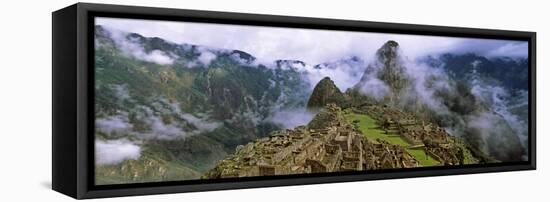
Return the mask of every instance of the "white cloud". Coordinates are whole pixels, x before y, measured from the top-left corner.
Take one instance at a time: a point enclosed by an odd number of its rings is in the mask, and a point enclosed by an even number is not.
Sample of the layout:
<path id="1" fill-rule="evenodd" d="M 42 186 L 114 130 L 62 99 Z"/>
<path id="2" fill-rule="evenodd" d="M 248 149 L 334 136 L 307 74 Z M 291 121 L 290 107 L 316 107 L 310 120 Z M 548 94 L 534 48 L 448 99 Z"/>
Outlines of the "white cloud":
<path id="1" fill-rule="evenodd" d="M 108 85 L 108 88 L 113 91 L 114 94 L 119 101 L 123 101 L 127 100 L 129 101 L 133 101 L 130 96 L 129 90 L 127 84 L 121 84 L 123 85 L 117 84 L 110 84 L 112 85 Z"/>
<path id="2" fill-rule="evenodd" d="M 95 140 L 95 159 L 96 165 L 113 165 L 118 164 L 126 160 L 131 160 L 129 159 L 137 160 L 140 156 L 141 148 L 136 144 L 125 139 L 120 139 L 116 140 Z"/>
<path id="3" fill-rule="evenodd" d="M 108 116 L 110 117 L 101 118 L 97 118 L 95 122 L 96 128 L 99 131 L 108 134 L 118 134 L 128 132 L 132 127 L 132 126 L 129 122 L 128 118 L 126 114 L 121 114 L 123 115 Z"/>
<path id="4" fill-rule="evenodd" d="M 171 58 L 166 54 L 162 51 L 158 50 L 154 50 L 149 53 L 150 54 L 146 54 L 143 52 L 138 53 L 140 54 L 135 54 L 134 52 L 134 56 L 143 59 L 141 60 L 152 62 L 163 65 L 171 64 L 173 63 L 173 59 Z"/>
<path id="5" fill-rule="evenodd" d="M 280 110 L 274 111 L 273 115 L 267 118 L 266 120 L 273 123 L 278 125 L 286 129 L 295 128 L 295 127 L 308 124 L 314 117 L 315 113 L 308 111 L 304 109 L 284 109 Z"/>
<path id="6" fill-rule="evenodd" d="M 217 128 L 220 127 L 221 124 L 218 122 L 211 122 L 207 121 L 204 119 L 199 118 L 191 114 L 187 113 L 182 113 L 181 116 L 183 118 L 187 121 L 193 125 L 201 132 L 212 131 Z"/>
<path id="7" fill-rule="evenodd" d="M 312 90 L 314 86 L 322 79 L 328 76 L 333 80 L 335 84 L 341 91 L 345 91 L 349 88 L 357 84 L 365 71 L 367 64 L 361 59 L 357 57 L 351 58 L 344 58 L 340 60 L 334 61 L 330 61 L 326 63 L 320 65 L 320 69 L 310 65 L 306 65 L 302 68 L 304 71 L 308 81 L 311 85 Z"/>
<path id="8" fill-rule="evenodd" d="M 519 57 L 527 57 L 528 52 L 525 50 L 528 50 L 528 43 L 526 42 L 520 43 L 522 42 L 508 42 L 503 45 L 499 46 L 492 50 L 488 51 L 486 55 L 490 57 L 500 56 Z"/>
<path id="9" fill-rule="evenodd" d="M 418 60 L 414 61 L 407 59 L 399 49 L 396 65 L 384 68 L 395 68 L 400 67 L 404 68 L 404 74 L 397 74 L 402 78 L 407 78 L 409 85 L 400 91 L 401 95 L 394 102 L 397 107 L 410 111 L 420 112 L 416 114 L 421 116 L 426 113 L 440 121 L 439 125 L 446 128 L 451 134 L 463 137 L 471 141 L 479 141 L 477 146 L 488 154 L 507 158 L 508 154 L 515 154 L 522 149 L 514 139 L 516 135 L 522 144 L 526 144 L 526 136 L 527 130 L 521 118 L 511 112 L 509 102 L 511 98 L 509 93 L 506 89 L 491 81 L 481 77 L 477 74 L 468 79 L 468 85 L 472 89 L 466 89 L 476 97 L 472 100 L 465 96 L 465 92 L 461 92 L 460 84 L 450 78 L 442 68 L 429 66 Z M 382 67 L 382 61 L 375 61 L 369 65 L 369 71 L 360 89 L 366 95 L 379 100 L 388 98 L 386 94 L 391 92 L 386 83 L 378 78 L 378 72 Z M 481 61 L 474 61 L 470 64 L 476 68 Z"/>
<path id="10" fill-rule="evenodd" d="M 221 123 L 216 121 L 210 121 L 208 116 L 204 114 L 200 114 L 200 116 L 182 112 L 178 103 L 172 102 L 159 95 L 149 106 L 142 105 L 138 105 L 127 112 L 121 112 L 117 115 L 96 119 L 96 130 L 100 131 L 107 134 L 117 134 L 128 135 L 138 139 L 152 139 L 169 140 L 182 138 L 186 138 L 190 136 L 212 131 L 221 126 Z M 135 120 L 140 122 L 145 129 L 137 131 L 133 129 L 133 125 L 129 121 L 130 114 L 134 116 Z M 186 127 L 190 125 L 192 128 Z M 183 119 L 183 121 L 178 120 Z"/>
<path id="11" fill-rule="evenodd" d="M 448 37 L 393 34 L 340 31 L 257 26 L 230 25 L 207 23 L 198 23 L 126 19 L 106 18 L 96 18 L 96 24 L 129 32 L 134 32 L 149 37 L 159 37 L 177 43 L 186 43 L 216 48 L 241 50 L 249 53 L 257 57 L 260 63 L 268 64 L 275 60 L 280 59 L 300 60 L 313 65 L 335 60 L 352 55 L 368 58 L 374 55 L 375 51 L 387 41 L 392 40 L 399 42 L 404 54 L 413 59 L 418 56 L 429 54 L 436 54 L 448 51 L 472 52 L 488 56 L 508 56 L 515 57 L 527 55 L 527 42 Z"/>
<path id="12" fill-rule="evenodd" d="M 111 35 L 111 37 L 119 48 L 121 50 L 127 55 L 143 61 L 155 63 L 162 65 L 166 65 L 173 64 L 174 60 L 169 54 L 164 52 L 160 50 L 153 50 L 148 53 L 145 51 L 143 46 L 139 44 L 137 39 L 127 38 L 128 31 L 127 33 L 126 30 L 122 30 L 114 28 L 109 27 L 109 31 Z"/>
<path id="13" fill-rule="evenodd" d="M 390 91 L 389 87 L 382 81 L 377 78 L 373 76 L 368 78 L 364 84 L 364 85 L 360 86 L 360 87 L 359 91 L 364 94 L 370 96 L 376 100 L 379 101 L 383 99 Z"/>
<path id="14" fill-rule="evenodd" d="M 200 61 L 203 65 L 208 66 L 211 62 L 217 58 L 217 56 L 213 53 L 212 52 L 207 50 L 204 48 L 200 48 L 198 49 L 200 52 L 200 56 L 198 57 L 199 63 Z"/>
<path id="15" fill-rule="evenodd" d="M 149 126 L 151 131 L 150 132 L 145 134 L 147 136 L 146 137 L 158 139 L 173 139 L 186 137 L 188 134 L 180 128 L 177 126 L 173 124 L 167 124 L 163 121 L 162 121 L 160 117 L 153 115 L 149 115 L 151 116 L 146 117 L 144 121 Z"/>

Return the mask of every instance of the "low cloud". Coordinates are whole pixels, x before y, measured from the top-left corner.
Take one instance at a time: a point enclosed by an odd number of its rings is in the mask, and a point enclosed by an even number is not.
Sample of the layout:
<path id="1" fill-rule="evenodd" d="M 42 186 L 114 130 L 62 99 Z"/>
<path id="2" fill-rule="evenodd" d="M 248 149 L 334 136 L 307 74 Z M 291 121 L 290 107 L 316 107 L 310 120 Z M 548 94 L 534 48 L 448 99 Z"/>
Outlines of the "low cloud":
<path id="1" fill-rule="evenodd" d="M 108 116 L 100 118 L 96 118 L 96 130 L 103 133 L 110 135 L 110 137 L 118 137 L 122 135 L 126 135 L 141 139 L 152 139 L 169 140 L 183 138 L 207 132 L 211 132 L 222 125 L 220 122 L 210 121 L 208 116 L 204 114 L 200 116 L 182 112 L 178 103 L 170 101 L 161 96 L 153 99 L 156 101 L 151 102 L 150 106 L 142 105 L 138 105 L 127 111 L 119 111 L 117 115 Z M 134 129 L 128 117 L 133 117 L 133 122 L 140 122 L 140 130 Z"/>
<path id="2" fill-rule="evenodd" d="M 139 42 L 137 38 L 132 38 L 127 35 L 130 33 L 114 29 L 108 29 L 111 36 L 118 48 L 124 53 L 129 56 L 143 61 L 155 63 L 161 65 L 169 65 L 173 64 L 175 55 L 169 54 L 163 51 L 159 50 L 153 50 L 149 52 L 146 52 L 143 46 Z"/>
<path id="3" fill-rule="evenodd" d="M 114 93 L 117 98 L 121 101 L 128 100 L 130 99 L 130 96 L 127 84 L 121 85 L 114 84 L 110 86 L 110 89 L 113 90 Z"/>
<path id="4" fill-rule="evenodd" d="M 526 58 L 528 53 L 528 43 L 526 42 L 506 42 L 508 43 L 504 43 L 504 45 L 498 46 L 495 48 L 487 52 L 485 55 L 489 57 L 498 57 L 503 56 L 515 58 Z"/>
<path id="5" fill-rule="evenodd" d="M 209 132 L 222 125 L 217 122 L 211 122 L 188 113 L 182 113 L 180 108 L 174 103 L 164 103 L 163 108 L 159 108 L 160 105 L 153 103 L 154 110 L 146 106 L 139 106 L 139 110 L 135 112 L 138 116 L 138 119 L 143 121 L 144 125 L 148 130 L 136 133 L 136 135 L 146 139 L 155 139 L 168 140 L 184 138 L 194 135 L 197 135 L 205 132 Z M 195 129 L 188 129 L 185 124 L 191 125 Z M 183 122 L 173 119 L 176 117 L 180 117 L 183 121 Z M 167 118 L 166 121 L 162 119 L 160 113 Z"/>
<path id="6" fill-rule="evenodd" d="M 145 132 L 144 135 L 146 138 L 157 139 L 170 139 L 183 138 L 188 136 L 189 134 L 174 124 L 168 124 L 163 121 L 160 117 L 154 115 L 150 115 L 144 119 L 145 125 L 149 127 L 150 131 L 149 132 Z"/>
<path id="7" fill-rule="evenodd" d="M 98 131 L 103 133 L 112 135 L 117 134 L 126 133 L 131 130 L 133 126 L 129 122 L 127 115 L 128 114 L 120 114 L 122 115 L 117 115 L 101 118 L 97 118 L 95 122 L 96 128 Z"/>
<path id="8" fill-rule="evenodd" d="M 307 64 L 300 66 L 296 65 L 294 66 L 306 76 L 305 80 L 310 83 L 312 88 L 322 79 L 328 76 L 333 80 L 336 86 L 342 91 L 352 87 L 359 82 L 366 68 L 367 64 L 361 57 L 355 56 L 346 57 L 333 61 L 328 61 L 318 65 L 314 66 Z"/>
<path id="9" fill-rule="evenodd" d="M 213 121 L 209 121 L 209 116 L 206 114 L 199 114 L 195 115 L 188 113 L 183 112 L 179 106 L 179 103 L 171 101 L 163 97 L 159 97 L 152 105 L 156 111 L 160 111 L 164 114 L 168 114 L 173 115 L 180 118 L 184 120 L 188 123 L 194 126 L 196 129 L 195 131 L 187 132 L 189 134 L 198 134 L 204 132 L 209 132 L 221 126 L 220 122 Z"/>
<path id="10" fill-rule="evenodd" d="M 133 53 L 134 57 L 138 58 L 145 61 L 156 63 L 162 65 L 167 65 L 172 64 L 174 60 L 169 56 L 162 51 L 158 50 L 154 50 L 149 53 L 141 52 Z"/>
<path id="11" fill-rule="evenodd" d="M 180 115 L 182 116 L 181 117 L 193 125 L 201 132 L 208 132 L 212 131 L 217 128 L 221 126 L 221 123 L 217 122 L 213 122 L 207 121 L 205 120 L 188 113 L 184 113 Z"/>
<path id="12" fill-rule="evenodd" d="M 116 140 L 95 140 L 95 161 L 96 165 L 115 165 L 120 163 L 126 160 L 136 160 L 140 157 L 141 149 L 137 144 L 129 141 L 125 139 L 120 139 Z"/>
<path id="13" fill-rule="evenodd" d="M 204 66 L 208 66 L 211 62 L 217 58 L 216 54 L 213 53 L 205 48 L 200 48 L 198 49 L 200 53 L 200 54 L 198 58 L 198 61 L 204 65 Z"/>
<path id="14" fill-rule="evenodd" d="M 501 86 L 490 84 L 478 78 L 474 78 L 471 82 L 473 86 L 472 87 L 471 92 L 488 105 L 493 112 L 501 117 L 505 120 L 516 135 L 518 135 L 523 146 L 527 148 L 528 134 L 528 128 L 527 117 L 520 117 L 511 112 L 516 108 L 526 107 L 528 104 L 528 91 L 522 91 L 515 97 L 512 96 L 509 91 Z M 513 102 L 519 102 L 517 104 Z"/>
<path id="15" fill-rule="evenodd" d="M 303 109 L 289 109 L 278 111 L 276 111 L 269 117 L 266 120 L 279 126 L 285 129 L 295 128 L 295 127 L 303 125 L 307 125 L 314 117 L 315 113 L 307 111 L 308 110 L 301 108 Z"/>
<path id="16" fill-rule="evenodd" d="M 379 79 L 375 77 L 369 76 L 366 81 L 361 87 L 360 85 L 359 91 L 365 95 L 367 95 L 373 98 L 378 101 L 381 101 L 390 91 L 389 87 L 382 81 Z"/>
<path id="17" fill-rule="evenodd" d="M 524 122 L 511 112 L 509 102 L 512 98 L 507 90 L 489 79 L 482 78 L 474 71 L 466 81 L 459 81 L 451 79 L 443 69 L 444 63 L 437 67 L 433 67 L 414 58 L 405 57 L 404 51 L 397 50 L 398 57 L 390 67 L 384 67 L 386 72 L 391 72 L 390 79 L 382 81 L 379 74 L 381 68 L 376 68 L 385 61 L 375 61 L 370 65 L 366 75 L 366 80 L 360 88 L 362 93 L 378 100 L 415 113 L 421 117 L 437 120 L 439 125 L 446 128 L 449 133 L 462 137 L 475 147 L 495 158 L 504 161 L 514 161 L 523 158 L 527 130 Z M 400 93 L 396 100 L 389 99 L 388 93 L 394 89 L 387 89 L 389 82 L 399 82 L 405 78 L 407 85 L 398 92 L 390 93 Z M 479 65 L 479 61 L 475 61 L 470 64 L 474 68 Z M 402 73 L 400 68 L 405 69 Z"/>

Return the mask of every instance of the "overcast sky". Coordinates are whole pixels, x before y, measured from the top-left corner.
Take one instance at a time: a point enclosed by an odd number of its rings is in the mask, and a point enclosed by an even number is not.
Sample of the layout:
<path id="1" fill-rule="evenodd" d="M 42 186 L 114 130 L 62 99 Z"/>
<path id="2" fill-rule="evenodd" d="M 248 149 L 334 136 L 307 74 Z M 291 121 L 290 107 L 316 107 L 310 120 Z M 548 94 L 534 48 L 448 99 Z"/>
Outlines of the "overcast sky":
<path id="1" fill-rule="evenodd" d="M 388 40 L 394 40 L 398 42 L 405 56 L 413 59 L 419 56 L 449 52 L 460 53 L 471 52 L 490 57 L 499 56 L 526 57 L 528 53 L 528 42 L 515 41 L 444 37 L 356 32 L 271 27 L 215 24 L 149 20 L 120 19 L 112 18 L 96 18 L 96 24 L 121 31 L 138 33 L 148 37 L 159 37 L 175 43 L 187 43 L 218 48 L 242 50 L 255 56 L 261 61 L 269 62 L 278 59 L 292 59 L 301 60 L 310 64 L 318 64 L 324 62 L 337 60 L 351 55 L 369 59 L 373 56 L 376 50 Z"/>

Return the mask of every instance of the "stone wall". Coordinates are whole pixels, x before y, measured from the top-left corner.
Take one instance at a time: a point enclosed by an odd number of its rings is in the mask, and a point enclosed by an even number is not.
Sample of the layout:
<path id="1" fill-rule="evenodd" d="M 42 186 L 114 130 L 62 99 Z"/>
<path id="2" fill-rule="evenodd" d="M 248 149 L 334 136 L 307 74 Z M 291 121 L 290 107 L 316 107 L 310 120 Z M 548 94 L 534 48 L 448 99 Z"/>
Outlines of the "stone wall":
<path id="1" fill-rule="evenodd" d="M 291 130 L 283 130 L 272 133 L 270 137 L 261 139 L 243 146 L 238 147 L 237 151 L 220 162 L 215 168 L 204 174 L 202 178 L 226 178 L 252 176 L 281 175 L 326 172 L 334 172 L 413 167 L 419 166 L 417 161 L 408 154 L 403 148 L 385 143 L 374 143 L 366 138 L 342 117 L 340 108 L 329 105 L 323 113 L 331 113 L 328 117 L 332 117 L 325 128 L 308 129 L 303 127 Z"/>

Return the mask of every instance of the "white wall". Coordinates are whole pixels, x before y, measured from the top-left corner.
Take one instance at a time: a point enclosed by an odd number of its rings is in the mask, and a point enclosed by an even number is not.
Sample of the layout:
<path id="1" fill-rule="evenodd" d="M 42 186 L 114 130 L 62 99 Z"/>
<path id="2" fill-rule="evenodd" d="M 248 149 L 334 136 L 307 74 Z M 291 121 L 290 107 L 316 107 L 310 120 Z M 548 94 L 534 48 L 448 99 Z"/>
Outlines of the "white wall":
<path id="1" fill-rule="evenodd" d="M 108 201 L 279 201 L 340 201 L 345 198 L 360 201 L 493 201 L 521 201 L 529 199 L 548 199 L 550 174 L 548 158 L 550 143 L 546 135 L 550 130 L 547 119 L 550 99 L 548 91 L 550 84 L 548 65 L 550 26 L 548 26 L 549 12 L 545 1 L 509 1 L 505 0 L 493 1 L 463 0 L 446 1 L 436 0 L 413 0 L 395 1 L 391 0 L 357 1 L 281 0 L 237 0 L 225 1 L 203 0 L 185 1 L 181 0 L 163 1 L 153 0 L 127 1 L 91 1 L 99 3 L 118 3 L 122 4 L 240 12 L 378 21 L 467 27 L 538 31 L 538 129 L 538 170 L 534 171 L 421 178 L 317 185 L 179 194 L 116 198 Z M 46 1 L 20 1 L 2 1 L 0 16 L 0 138 L 0 201 L 29 201 L 33 199 L 43 201 L 68 201 L 69 198 L 50 190 L 51 176 L 51 12 L 75 2 L 66 0 Z"/>

